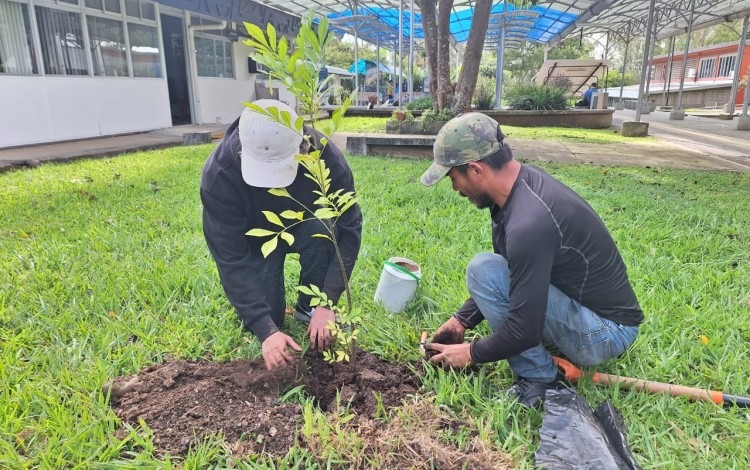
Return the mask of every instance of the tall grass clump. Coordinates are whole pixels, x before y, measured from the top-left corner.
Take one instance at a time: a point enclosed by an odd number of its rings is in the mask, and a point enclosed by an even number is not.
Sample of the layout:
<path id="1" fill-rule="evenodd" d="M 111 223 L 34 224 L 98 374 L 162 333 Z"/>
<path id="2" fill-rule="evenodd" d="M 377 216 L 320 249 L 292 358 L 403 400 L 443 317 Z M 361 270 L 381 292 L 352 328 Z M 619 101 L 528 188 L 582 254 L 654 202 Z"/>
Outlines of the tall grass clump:
<path id="1" fill-rule="evenodd" d="M 406 107 L 409 110 L 427 110 L 433 108 L 433 101 L 431 96 L 426 96 L 419 98 L 412 101 L 407 104 Z"/>
<path id="2" fill-rule="evenodd" d="M 484 76 L 480 76 L 477 81 L 477 85 L 474 94 L 474 100 L 477 110 L 488 110 L 493 109 L 495 102 L 494 80 Z"/>
<path id="3" fill-rule="evenodd" d="M 521 84 L 510 88 L 506 91 L 505 96 L 509 108 L 515 110 L 563 110 L 567 108 L 568 94 L 567 89 L 563 87 L 533 84 Z"/>

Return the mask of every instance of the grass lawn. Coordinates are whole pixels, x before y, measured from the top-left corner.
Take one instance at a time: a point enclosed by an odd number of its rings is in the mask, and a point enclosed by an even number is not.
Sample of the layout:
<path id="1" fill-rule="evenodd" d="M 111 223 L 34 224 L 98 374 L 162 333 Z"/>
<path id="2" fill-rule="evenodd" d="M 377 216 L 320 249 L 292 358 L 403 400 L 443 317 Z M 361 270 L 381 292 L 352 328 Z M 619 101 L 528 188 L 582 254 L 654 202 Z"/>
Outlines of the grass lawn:
<path id="1" fill-rule="evenodd" d="M 175 458 L 157 458 L 147 428 L 115 434 L 119 423 L 100 392 L 102 383 L 171 357 L 188 358 L 210 357 L 218 361 L 259 356 L 259 342 L 240 331 L 234 312 L 224 296 L 202 235 L 198 186 L 202 164 L 211 146 L 161 150 L 114 158 L 74 162 L 0 174 L 0 468 L 169 468 L 179 465 Z M 544 168 L 584 196 L 602 216 L 620 247 L 647 320 L 634 347 L 623 358 L 601 365 L 599 371 L 750 395 L 750 216 L 745 195 L 750 194 L 750 174 L 545 164 Z M 475 253 L 491 249 L 488 213 L 474 209 L 444 182 L 430 189 L 417 182 L 428 161 L 351 157 L 365 219 L 362 250 L 352 282 L 355 300 L 367 318 L 361 334 L 362 347 L 391 360 L 416 361 L 419 332 L 433 331 L 465 300 L 464 269 Z M 576 388 L 594 406 L 609 398 L 623 414 L 633 451 L 644 469 L 750 469 L 750 411 L 583 383 Z M 453 414 L 480 421 L 490 432 L 485 437 L 516 459 L 520 468 L 532 468 L 543 413 L 518 408 L 503 394 L 513 379 L 506 363 L 485 365 L 477 375 L 432 370 L 424 379 L 426 392 Z M 419 261 L 424 277 L 416 299 L 404 314 L 390 315 L 372 301 L 384 259 L 401 255 Z M 218 442 L 191 454 L 183 468 L 227 467 L 226 453 Z M 302 342 L 305 330 L 294 325 L 291 333 Z M 473 334 L 487 334 L 486 325 Z"/>
<path id="2" fill-rule="evenodd" d="M 503 131 L 510 139 L 522 139 L 549 140 L 567 142 L 605 144 L 631 142 L 642 142 L 655 141 L 655 137 L 623 137 L 617 128 L 601 129 L 588 129 L 553 127 L 530 127 L 502 126 Z M 390 118 L 370 117 L 347 117 L 340 128 L 339 132 L 380 133 L 385 133 L 386 122 Z M 319 122 L 326 122 L 325 119 Z"/>

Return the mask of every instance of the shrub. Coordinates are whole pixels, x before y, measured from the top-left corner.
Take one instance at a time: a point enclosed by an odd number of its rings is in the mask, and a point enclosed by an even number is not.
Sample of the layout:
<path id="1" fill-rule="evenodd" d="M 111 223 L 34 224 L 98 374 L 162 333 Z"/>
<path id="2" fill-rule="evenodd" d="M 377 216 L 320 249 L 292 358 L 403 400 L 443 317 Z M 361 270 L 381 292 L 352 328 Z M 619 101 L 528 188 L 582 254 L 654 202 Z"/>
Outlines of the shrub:
<path id="1" fill-rule="evenodd" d="M 426 132 L 428 128 L 430 123 L 438 121 L 448 121 L 454 117 L 453 111 L 449 108 L 446 108 L 436 113 L 431 109 L 425 110 L 421 117 L 422 124 L 422 128 L 423 132 Z"/>
<path id="2" fill-rule="evenodd" d="M 518 85 L 510 88 L 505 94 L 505 98 L 507 101 L 510 109 L 517 110 L 563 110 L 567 108 L 568 92 L 563 88 L 552 86 L 532 84 L 526 85 Z"/>
<path id="3" fill-rule="evenodd" d="M 410 102 L 405 107 L 410 110 L 427 110 L 433 108 L 433 101 L 431 96 L 426 96 L 414 100 Z"/>
<path id="4" fill-rule="evenodd" d="M 495 97 L 494 80 L 487 77 L 480 76 L 478 79 L 474 94 L 474 100 L 477 110 L 488 110 L 493 109 L 495 102 Z"/>

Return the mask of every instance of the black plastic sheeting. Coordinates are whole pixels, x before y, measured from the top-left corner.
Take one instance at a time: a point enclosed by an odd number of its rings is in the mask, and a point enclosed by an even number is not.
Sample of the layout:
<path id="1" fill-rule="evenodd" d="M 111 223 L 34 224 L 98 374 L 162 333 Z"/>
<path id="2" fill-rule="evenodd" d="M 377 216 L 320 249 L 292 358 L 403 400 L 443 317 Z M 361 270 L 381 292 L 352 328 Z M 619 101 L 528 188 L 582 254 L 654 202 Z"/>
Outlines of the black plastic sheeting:
<path id="1" fill-rule="evenodd" d="M 545 398 L 546 411 L 540 431 L 541 443 L 535 455 L 536 467 L 551 470 L 595 469 L 600 470 L 641 470 L 628 447 L 625 428 L 621 415 L 608 399 L 593 412 L 584 398 L 572 390 L 547 390 Z"/>

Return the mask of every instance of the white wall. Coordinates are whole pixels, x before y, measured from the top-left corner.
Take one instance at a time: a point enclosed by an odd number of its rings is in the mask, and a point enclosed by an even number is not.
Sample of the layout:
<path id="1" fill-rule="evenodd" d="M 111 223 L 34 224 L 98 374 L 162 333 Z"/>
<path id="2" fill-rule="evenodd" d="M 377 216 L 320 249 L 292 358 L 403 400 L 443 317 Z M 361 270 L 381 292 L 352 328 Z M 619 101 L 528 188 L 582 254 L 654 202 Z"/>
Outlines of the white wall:
<path id="1" fill-rule="evenodd" d="M 240 114 L 244 108 L 242 102 L 256 100 L 255 85 L 264 83 L 259 79 L 260 74 L 252 74 L 248 72 L 247 59 L 252 50 L 241 41 L 233 43 L 234 78 L 222 78 L 194 77 L 197 124 L 231 124 Z M 281 86 L 279 99 L 295 107 L 297 98 L 285 88 Z M 279 83 L 274 81 L 274 88 L 280 87 Z"/>
<path id="2" fill-rule="evenodd" d="M 197 77 L 194 82 L 196 89 L 196 113 L 198 124 L 230 124 L 238 117 L 244 108 L 242 101 L 252 101 L 255 96 L 254 85 L 256 80 L 252 77 L 244 80 L 220 78 Z"/>
<path id="3" fill-rule="evenodd" d="M 167 84 L 165 79 L 46 76 L 0 76 L 0 148 L 5 147 L 78 139 L 172 127 Z"/>

